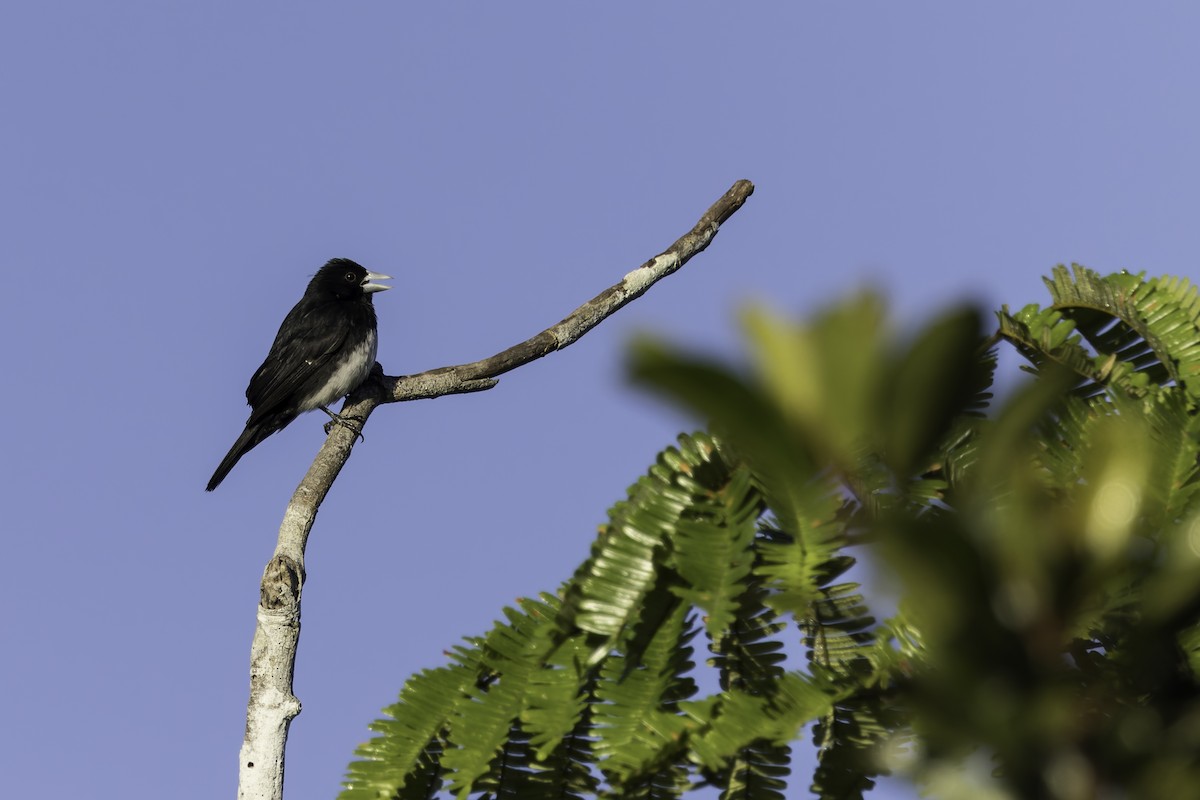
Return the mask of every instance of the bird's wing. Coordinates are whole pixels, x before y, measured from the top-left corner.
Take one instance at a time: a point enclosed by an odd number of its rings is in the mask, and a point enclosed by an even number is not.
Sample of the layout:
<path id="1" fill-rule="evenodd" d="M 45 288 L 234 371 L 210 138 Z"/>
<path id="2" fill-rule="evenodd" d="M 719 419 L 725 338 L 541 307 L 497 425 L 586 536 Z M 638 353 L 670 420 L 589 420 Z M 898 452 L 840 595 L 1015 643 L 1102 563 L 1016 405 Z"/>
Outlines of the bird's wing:
<path id="1" fill-rule="evenodd" d="M 311 410 L 290 408 L 302 396 L 308 393 L 312 381 L 341 349 L 351 329 L 351 320 L 346 314 L 340 313 L 334 303 L 306 309 L 301 303 L 289 313 L 281 327 L 266 359 L 252 377 L 246 392 L 247 399 L 253 410 L 248 424 L 254 424 L 257 419 L 282 411 Z"/>

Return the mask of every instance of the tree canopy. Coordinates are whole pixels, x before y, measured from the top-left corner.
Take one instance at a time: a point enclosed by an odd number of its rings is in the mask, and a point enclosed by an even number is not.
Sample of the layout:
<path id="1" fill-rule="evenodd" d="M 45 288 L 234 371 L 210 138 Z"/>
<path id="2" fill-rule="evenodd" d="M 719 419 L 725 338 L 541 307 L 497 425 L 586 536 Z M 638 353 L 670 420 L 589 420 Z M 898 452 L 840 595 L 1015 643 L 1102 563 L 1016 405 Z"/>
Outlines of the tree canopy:
<path id="1" fill-rule="evenodd" d="M 943 797 L 1086 798 L 1114 790 L 1152 799 L 1200 793 L 1200 479 L 1200 294 L 1185 280 L 1121 273 L 1105 276 L 1077 266 L 1053 270 L 1048 305 L 997 311 L 994 332 L 976 308 L 951 309 L 908 337 L 897 337 L 877 296 L 857 296 L 801 324 L 757 308 L 744 315 L 745 363 L 725 363 L 646 339 L 633 348 L 630 370 L 637 383 L 705 420 L 706 431 L 680 436 L 612 508 L 584 563 L 555 591 L 520 601 L 488 631 L 453 648 L 447 665 L 411 676 L 350 767 L 342 797 L 666 798 L 709 784 L 727 798 L 861 797 L 881 774 L 898 774 Z M 1030 375 L 999 405 L 990 393 L 1000 350 L 1018 353 Z M 793 775 L 793 748 L 815 746 L 816 772 Z M 871 575 L 866 592 L 850 575 Z"/>

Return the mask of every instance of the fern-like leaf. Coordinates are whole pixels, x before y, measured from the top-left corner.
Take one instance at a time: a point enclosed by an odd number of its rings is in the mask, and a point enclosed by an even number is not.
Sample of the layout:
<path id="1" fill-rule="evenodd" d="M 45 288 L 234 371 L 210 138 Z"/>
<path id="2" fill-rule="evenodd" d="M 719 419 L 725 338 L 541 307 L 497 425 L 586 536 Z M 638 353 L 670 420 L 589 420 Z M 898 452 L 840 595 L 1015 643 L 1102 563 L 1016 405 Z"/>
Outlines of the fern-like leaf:
<path id="1" fill-rule="evenodd" d="M 696 632 L 687 607 L 681 605 L 667 622 L 661 626 L 642 656 L 641 663 L 631 668 L 622 655 L 611 655 L 602 665 L 595 690 L 597 702 L 592 708 L 595 738 L 594 751 L 600 759 L 600 766 L 610 783 L 618 787 L 642 783 L 673 762 L 672 755 L 680 751 L 688 721 L 678 713 L 678 703 L 691 697 L 697 687 L 688 674 L 692 668 L 690 641 Z"/>
<path id="2" fill-rule="evenodd" d="M 654 467 L 630 489 L 628 499 L 615 505 L 609 512 L 609 521 L 594 544 L 590 558 L 581 565 L 567 586 L 559 626 L 564 636 L 579 630 L 593 634 L 594 645 L 589 661 L 594 664 L 631 635 L 635 625 L 645 614 L 647 601 L 656 595 L 659 606 L 665 608 L 662 592 L 672 579 L 662 568 L 669 538 L 684 526 L 694 539 L 708 535 L 723 537 L 745 535 L 743 519 L 753 511 L 755 502 L 744 473 L 730 495 L 712 497 L 725 491 L 733 475 L 720 456 L 715 442 L 705 434 L 680 435 L 678 448 L 669 448 L 660 454 Z M 743 563 L 734 543 L 725 567 L 712 570 L 687 554 L 690 546 L 685 544 L 681 565 L 703 582 L 694 596 L 721 616 L 727 615 L 728 587 Z M 740 515 L 731 532 L 725 529 L 723 519 L 727 504 Z M 711 530 L 713 520 L 720 530 Z"/>
<path id="3" fill-rule="evenodd" d="M 455 708 L 449 727 L 448 741 L 454 746 L 443 753 L 442 762 L 450 775 L 452 791 L 464 798 L 481 777 L 498 769 L 494 761 L 510 738 L 516 722 L 531 700 L 527 690 L 533 675 L 546 669 L 544 664 L 554 645 L 552 634 L 558 605 L 556 598 L 544 595 L 540 600 L 525 599 L 520 601 L 521 610 L 505 608 L 506 621 L 498 622 L 487 636 L 476 642 L 489 673 L 468 690 Z M 522 741 L 522 746 L 503 753 L 502 767 L 509 770 L 527 766 L 533 754 Z"/>
<path id="4" fill-rule="evenodd" d="M 1050 307 L 1044 310 L 1030 304 L 1014 315 L 1006 308 L 999 314 L 1000 332 L 1039 368 L 1050 361 L 1069 367 L 1084 379 L 1076 392 L 1083 397 L 1097 396 L 1105 386 L 1116 386 L 1137 397 L 1155 387 L 1173 384 L 1183 386 L 1190 398 L 1200 398 L 1200 294 L 1189 281 L 1166 277 L 1146 281 L 1144 274 L 1118 273 L 1105 276 L 1075 264 L 1071 270 L 1059 265 L 1045 281 L 1053 299 Z"/>
<path id="5" fill-rule="evenodd" d="M 423 671 L 413 676 L 405 683 L 397 703 L 384 709 L 389 719 L 376 721 L 370 728 L 380 735 L 355 750 L 360 760 L 351 763 L 339 800 L 377 800 L 381 798 L 422 796 L 440 787 L 440 780 L 434 780 L 439 771 L 442 748 L 440 736 L 447 726 L 457 704 L 477 679 L 480 657 L 478 651 L 467 650 L 458 652 L 458 663 L 448 667 Z"/>
<path id="6" fill-rule="evenodd" d="M 710 637 L 717 637 L 734 621 L 739 599 L 754 562 L 753 545 L 761 501 L 754 487 L 749 470 L 743 466 L 730 473 L 727 469 L 703 482 L 697 481 L 694 490 L 692 508 L 679 519 L 673 539 L 671 563 L 681 579 L 681 586 L 675 591 L 681 598 L 706 612 L 705 623 Z"/>

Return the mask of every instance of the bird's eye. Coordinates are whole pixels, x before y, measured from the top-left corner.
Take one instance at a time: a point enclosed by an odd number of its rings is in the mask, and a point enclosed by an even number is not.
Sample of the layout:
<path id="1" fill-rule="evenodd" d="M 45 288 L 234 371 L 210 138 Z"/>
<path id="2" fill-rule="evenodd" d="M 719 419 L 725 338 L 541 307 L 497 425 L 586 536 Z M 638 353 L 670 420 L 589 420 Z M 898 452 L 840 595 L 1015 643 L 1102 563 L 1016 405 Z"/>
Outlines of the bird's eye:
<path id="1" fill-rule="evenodd" d="M 356 282 L 357 276 L 352 272 L 347 272 L 344 277 L 346 281 L 351 282 Z"/>

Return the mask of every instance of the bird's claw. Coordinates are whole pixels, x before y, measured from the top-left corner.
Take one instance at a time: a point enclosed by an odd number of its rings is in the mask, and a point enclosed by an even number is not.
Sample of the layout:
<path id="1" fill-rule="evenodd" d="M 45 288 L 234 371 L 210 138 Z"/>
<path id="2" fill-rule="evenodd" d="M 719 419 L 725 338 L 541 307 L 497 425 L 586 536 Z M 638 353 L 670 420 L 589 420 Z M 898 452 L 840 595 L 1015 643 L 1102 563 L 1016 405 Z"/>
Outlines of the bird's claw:
<path id="1" fill-rule="evenodd" d="M 330 417 L 330 421 L 324 424 L 323 429 L 327 436 L 335 424 L 340 424 L 347 428 L 355 435 L 358 440 L 365 442 L 365 436 L 363 435 L 362 426 L 366 419 L 362 417 L 337 414 L 322 406 L 320 410 L 324 411 Z"/>

